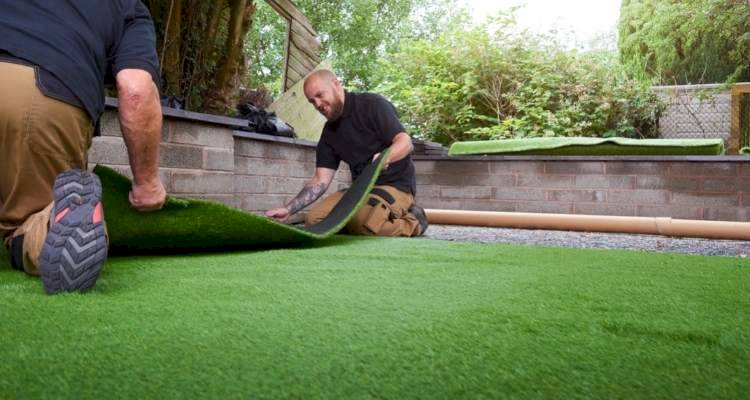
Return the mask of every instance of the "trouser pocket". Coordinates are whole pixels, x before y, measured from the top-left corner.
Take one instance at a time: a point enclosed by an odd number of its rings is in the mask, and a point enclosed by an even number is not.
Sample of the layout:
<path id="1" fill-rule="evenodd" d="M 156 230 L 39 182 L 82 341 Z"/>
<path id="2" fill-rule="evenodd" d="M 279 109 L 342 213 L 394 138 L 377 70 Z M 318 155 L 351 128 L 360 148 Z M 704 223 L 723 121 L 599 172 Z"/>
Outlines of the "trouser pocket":
<path id="1" fill-rule="evenodd" d="M 394 216 L 388 204 L 378 198 L 373 196 L 368 201 L 368 205 L 371 206 L 371 210 L 365 220 L 364 225 L 368 230 L 377 235 L 379 233 L 386 221 L 392 220 Z"/>

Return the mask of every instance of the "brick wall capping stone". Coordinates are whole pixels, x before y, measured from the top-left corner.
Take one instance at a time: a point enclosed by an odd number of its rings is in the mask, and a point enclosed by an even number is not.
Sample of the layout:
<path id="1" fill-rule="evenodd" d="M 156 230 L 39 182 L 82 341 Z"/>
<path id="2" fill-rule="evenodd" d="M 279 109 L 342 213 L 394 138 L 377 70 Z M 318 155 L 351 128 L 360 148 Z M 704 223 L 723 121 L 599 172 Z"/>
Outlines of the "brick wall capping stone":
<path id="1" fill-rule="evenodd" d="M 412 155 L 413 161 L 471 161 L 475 162 L 480 161 L 569 161 L 573 162 L 588 161 L 622 161 L 645 162 L 657 162 L 661 161 L 668 162 L 737 162 L 741 163 L 744 162 L 750 163 L 750 156 L 731 155 L 717 156 L 546 156 L 528 156 L 524 155 L 508 156 L 444 156 L 422 155 Z"/>
<path id="2" fill-rule="evenodd" d="M 238 130 L 233 131 L 234 138 L 243 138 L 271 142 L 282 143 L 307 147 L 316 147 L 318 142 L 304 139 L 286 137 Z M 412 140 L 415 146 L 415 153 L 417 145 L 423 147 L 422 151 L 439 151 L 429 149 L 425 150 L 424 147 L 431 147 L 435 148 L 436 144 L 418 139 L 412 138 Z M 438 155 L 431 155 L 434 157 L 443 157 Z M 443 148 L 446 152 L 448 150 Z"/>
<path id="3" fill-rule="evenodd" d="M 182 110 L 162 106 L 162 112 L 164 116 L 180 120 L 207 123 L 227 127 L 234 130 L 233 136 L 237 138 L 243 138 L 271 142 L 282 143 L 307 147 L 316 147 L 317 142 L 303 139 L 290 138 L 268 134 L 238 130 L 237 128 L 250 126 L 247 120 L 218 115 L 201 113 Z M 447 149 L 435 143 L 418 139 L 413 139 L 415 146 L 421 146 L 421 151 L 447 153 Z M 105 97 L 105 105 L 109 108 L 119 108 L 119 103 L 118 99 L 111 97 Z"/>
<path id="4" fill-rule="evenodd" d="M 208 123 L 216 125 L 220 125 L 233 128 L 250 126 L 247 120 L 228 117 L 224 116 L 187 111 L 168 107 L 162 107 L 163 116 L 190 121 Z M 118 108 L 119 104 L 118 99 L 110 97 L 106 97 L 105 102 L 106 106 L 112 108 Z"/>
<path id="5" fill-rule="evenodd" d="M 297 145 L 307 147 L 316 147 L 318 143 L 313 141 L 302 139 L 298 139 L 279 136 L 274 135 L 243 131 L 237 131 L 237 130 L 232 133 L 235 138 L 243 138 L 264 141 Z"/>

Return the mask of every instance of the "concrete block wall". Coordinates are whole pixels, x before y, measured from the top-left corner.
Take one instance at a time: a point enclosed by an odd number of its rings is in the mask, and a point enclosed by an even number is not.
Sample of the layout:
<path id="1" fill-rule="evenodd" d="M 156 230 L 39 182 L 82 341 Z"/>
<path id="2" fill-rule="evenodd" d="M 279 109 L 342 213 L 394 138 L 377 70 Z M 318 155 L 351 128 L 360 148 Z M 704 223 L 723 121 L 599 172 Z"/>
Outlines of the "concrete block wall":
<path id="1" fill-rule="evenodd" d="M 518 212 L 659 217 L 708 220 L 750 221 L 750 156 L 718 157 L 679 157 L 603 158 L 498 157 L 481 159 L 432 157 L 416 157 L 418 191 L 417 200 L 425 208 Z"/>
<path id="2" fill-rule="evenodd" d="M 284 204 L 294 198 L 313 175 L 315 167 L 315 147 L 314 143 L 299 140 L 294 142 L 277 138 L 273 140 L 258 139 L 259 135 L 246 135 L 236 137 L 234 150 L 235 170 L 234 181 L 235 199 L 241 208 L 255 212 L 261 212 Z M 327 194 L 348 187 L 351 181 L 351 174 L 343 162 Z"/>
<path id="3" fill-rule="evenodd" d="M 165 115 L 161 140 L 160 169 L 161 177 L 170 195 L 211 200 L 255 212 L 260 212 L 282 205 L 293 198 L 313 175 L 315 166 L 315 143 L 244 132 L 234 130 L 242 121 L 225 119 L 224 123 L 218 123 L 207 118 L 203 121 L 172 117 Z M 102 136 L 94 138 L 89 154 L 89 165 L 105 164 L 132 178 L 126 150 L 115 109 L 108 109 L 101 120 Z M 329 193 L 349 186 L 352 179 L 348 170 L 343 163 L 336 175 Z"/>
<path id="4" fill-rule="evenodd" d="M 415 155 L 418 187 L 417 200 L 424 208 L 525 212 L 664 217 L 713 220 L 750 221 L 750 156 L 698 157 L 449 157 L 437 155 Z M 242 120 L 171 116 L 165 112 L 161 149 L 161 175 L 169 193 L 178 196 L 209 199 L 254 212 L 260 212 L 282 205 L 294 197 L 315 171 L 315 143 L 234 130 Z M 95 138 L 89 156 L 90 165 L 98 163 L 109 165 L 131 177 L 127 157 L 115 111 L 109 108 L 102 119 L 102 137 Z M 330 191 L 349 187 L 350 173 L 343 164 Z"/>
<path id="5" fill-rule="evenodd" d="M 206 199 L 220 202 L 233 206 L 239 206 L 235 198 L 233 185 L 234 169 L 234 147 L 233 130 L 228 127 L 215 124 L 169 118 L 165 118 L 163 122 L 160 167 L 161 177 L 168 192 L 173 195 Z M 108 165 L 132 178 L 125 146 L 115 110 L 108 109 L 103 116 L 101 122 L 101 136 L 94 138 L 89 154 L 89 164 L 92 166 L 98 163 Z"/>

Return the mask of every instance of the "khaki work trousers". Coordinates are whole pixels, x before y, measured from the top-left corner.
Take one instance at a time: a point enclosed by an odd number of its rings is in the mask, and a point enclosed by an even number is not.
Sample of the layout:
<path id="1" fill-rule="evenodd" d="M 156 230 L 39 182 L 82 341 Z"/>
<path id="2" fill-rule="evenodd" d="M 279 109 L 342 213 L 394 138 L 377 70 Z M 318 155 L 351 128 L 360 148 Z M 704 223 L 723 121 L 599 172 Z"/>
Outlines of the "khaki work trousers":
<path id="1" fill-rule="evenodd" d="M 60 173 L 73 168 L 83 169 L 87 168 L 87 151 L 90 146 L 93 127 L 91 120 L 83 110 L 58 100 L 44 96 L 37 86 L 35 68 L 10 62 L 0 62 L 0 152 L 0 236 L 8 246 L 12 237 L 24 235 L 23 253 L 24 257 L 24 269 L 28 274 L 39 275 L 37 260 L 46 236 L 53 198 L 52 189 L 55 177 Z"/>
<path id="2" fill-rule="evenodd" d="M 386 192 L 392 199 L 388 199 L 375 193 L 371 193 L 364 205 L 346 226 L 348 233 L 356 235 L 399 236 L 417 236 L 421 235 L 419 223 L 415 216 L 407 211 L 414 203 L 414 197 L 410 194 L 401 191 L 394 187 L 385 185 L 379 185 L 374 187 Z M 325 198 L 308 212 L 305 218 L 305 224 L 309 226 L 323 220 L 331 211 L 343 196 L 346 191 L 339 191 Z M 393 200 L 392 205 L 388 200 Z"/>

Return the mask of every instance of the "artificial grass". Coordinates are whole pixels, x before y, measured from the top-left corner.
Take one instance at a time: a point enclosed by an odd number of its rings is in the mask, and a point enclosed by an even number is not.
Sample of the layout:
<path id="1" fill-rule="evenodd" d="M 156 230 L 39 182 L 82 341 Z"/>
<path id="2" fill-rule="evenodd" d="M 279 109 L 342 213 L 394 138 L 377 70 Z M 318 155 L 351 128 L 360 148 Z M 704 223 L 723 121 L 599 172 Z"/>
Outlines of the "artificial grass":
<path id="1" fill-rule="evenodd" d="M 507 139 L 503 140 L 457 142 L 452 144 L 449 150 L 450 156 L 493 154 L 517 155 L 602 156 L 630 155 L 634 156 L 669 155 L 724 155 L 724 144 L 722 139 L 635 139 L 615 137 L 611 138 L 567 137 L 545 137 L 541 138 Z"/>
<path id="2" fill-rule="evenodd" d="M 614 251 L 561 249 L 456 243 L 414 239 L 357 238 L 338 236 L 320 245 L 291 249 L 211 255 L 118 257 L 110 260 L 95 289 L 91 293 L 44 296 L 40 281 L 0 265 L 0 398 L 241 398 L 266 399 L 285 398 L 323 399 L 340 398 L 521 398 L 743 398 L 750 389 L 750 320 L 746 315 L 750 305 L 750 263 L 744 259 Z"/>
<path id="3" fill-rule="evenodd" d="M 739 154 L 742 155 L 750 155 L 750 147 L 744 147 L 740 149 Z"/>
<path id="4" fill-rule="evenodd" d="M 366 167 L 326 219 L 305 229 L 283 224 L 271 219 L 218 203 L 203 200 L 187 199 L 169 196 L 161 211 L 150 213 L 142 213 L 131 208 L 128 199 L 131 183 L 128 178 L 107 167 L 99 165 L 93 170 L 101 179 L 104 210 L 109 235 L 110 253 L 141 254 L 150 252 L 171 253 L 178 251 L 192 251 L 240 248 L 260 248 L 292 246 L 327 238 L 340 231 L 363 204 L 378 177 L 387 156 L 387 150 L 380 159 Z"/>

